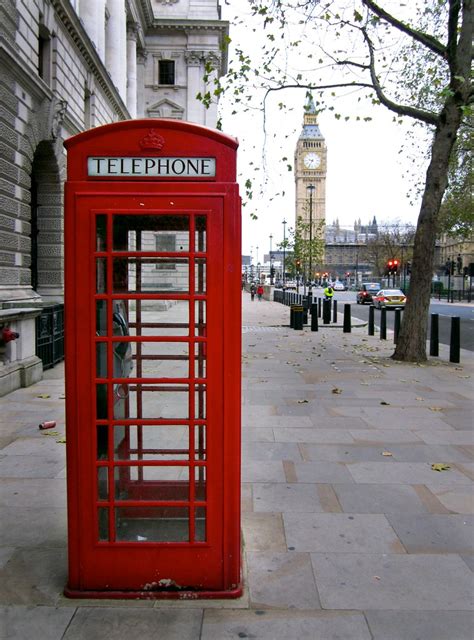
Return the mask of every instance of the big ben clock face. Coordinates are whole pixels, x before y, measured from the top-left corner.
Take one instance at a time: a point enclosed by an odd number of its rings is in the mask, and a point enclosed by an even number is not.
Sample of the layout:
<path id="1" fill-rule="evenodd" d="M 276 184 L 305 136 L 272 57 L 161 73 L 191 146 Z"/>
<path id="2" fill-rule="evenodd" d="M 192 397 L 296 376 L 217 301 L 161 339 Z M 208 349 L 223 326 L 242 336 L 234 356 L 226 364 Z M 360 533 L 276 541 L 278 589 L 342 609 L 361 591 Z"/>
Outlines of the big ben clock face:
<path id="1" fill-rule="evenodd" d="M 309 152 L 311 153 L 307 153 L 304 157 L 304 164 L 306 168 L 311 169 L 317 169 L 321 163 L 321 160 L 319 155 L 313 152 Z"/>

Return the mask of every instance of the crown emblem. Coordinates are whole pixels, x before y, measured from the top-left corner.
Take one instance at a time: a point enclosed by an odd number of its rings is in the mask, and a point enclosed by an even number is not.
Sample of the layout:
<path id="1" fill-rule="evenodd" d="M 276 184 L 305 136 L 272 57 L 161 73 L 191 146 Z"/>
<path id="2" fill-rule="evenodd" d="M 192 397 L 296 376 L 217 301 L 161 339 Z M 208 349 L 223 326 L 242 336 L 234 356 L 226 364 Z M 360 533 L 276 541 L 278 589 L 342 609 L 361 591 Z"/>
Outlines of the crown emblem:
<path id="1" fill-rule="evenodd" d="M 149 133 L 144 137 L 140 140 L 139 145 L 143 150 L 148 149 L 160 149 L 164 146 L 165 142 L 163 137 L 157 133 L 155 129 L 150 129 Z"/>

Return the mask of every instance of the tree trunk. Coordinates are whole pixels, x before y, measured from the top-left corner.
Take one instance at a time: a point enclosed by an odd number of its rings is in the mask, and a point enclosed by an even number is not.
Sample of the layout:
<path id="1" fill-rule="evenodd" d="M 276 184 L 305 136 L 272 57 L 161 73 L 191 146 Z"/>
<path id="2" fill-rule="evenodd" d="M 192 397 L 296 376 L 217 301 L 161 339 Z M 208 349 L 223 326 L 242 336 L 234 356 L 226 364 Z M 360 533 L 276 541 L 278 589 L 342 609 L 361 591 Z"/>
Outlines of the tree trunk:
<path id="1" fill-rule="evenodd" d="M 397 360 L 418 362 L 427 360 L 426 350 L 427 330 L 432 278 L 434 269 L 434 255 L 438 216 L 442 199 L 447 183 L 449 160 L 461 119 L 461 110 L 452 98 L 447 103 L 440 115 L 440 122 L 435 132 L 431 152 L 431 160 L 428 168 L 424 192 L 415 237 L 409 294 L 395 351 L 391 358 Z"/>

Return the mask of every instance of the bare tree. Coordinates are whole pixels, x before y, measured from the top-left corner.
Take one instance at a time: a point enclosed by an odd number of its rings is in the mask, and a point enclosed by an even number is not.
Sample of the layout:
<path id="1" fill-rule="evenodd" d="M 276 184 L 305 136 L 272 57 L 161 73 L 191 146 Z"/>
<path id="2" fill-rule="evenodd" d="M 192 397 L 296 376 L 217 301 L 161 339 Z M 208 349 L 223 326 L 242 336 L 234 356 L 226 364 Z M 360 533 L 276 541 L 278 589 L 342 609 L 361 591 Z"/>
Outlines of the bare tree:
<path id="1" fill-rule="evenodd" d="M 355 0 L 351 3 L 338 0 L 248 0 L 258 24 L 253 30 L 260 37 L 269 39 L 263 55 L 255 64 L 243 50 L 238 51 L 225 80 L 216 84 L 215 96 L 230 92 L 236 110 L 244 103 L 246 94 L 253 96 L 257 88 L 264 89 L 263 110 L 269 96 L 275 92 L 293 88 L 314 92 L 320 98 L 315 106 L 332 110 L 337 118 L 343 117 L 331 103 L 331 95 L 339 91 L 360 89 L 375 103 L 382 105 L 394 113 L 396 118 L 406 117 L 428 128 L 432 133 L 428 164 L 414 242 L 410 294 L 394 355 L 397 360 L 416 361 L 426 360 L 427 325 L 438 221 L 441 204 L 448 182 L 448 170 L 454 144 L 462 121 L 472 115 L 473 88 L 470 76 L 471 72 L 473 29 L 473 0 L 417 0 L 396 5 L 398 16 L 371 0 Z M 286 39 L 291 25 L 298 21 L 305 26 L 305 39 L 314 38 L 314 52 L 306 56 L 314 60 L 314 68 L 300 72 L 290 72 L 287 60 L 291 52 L 300 50 L 302 39 Z"/>

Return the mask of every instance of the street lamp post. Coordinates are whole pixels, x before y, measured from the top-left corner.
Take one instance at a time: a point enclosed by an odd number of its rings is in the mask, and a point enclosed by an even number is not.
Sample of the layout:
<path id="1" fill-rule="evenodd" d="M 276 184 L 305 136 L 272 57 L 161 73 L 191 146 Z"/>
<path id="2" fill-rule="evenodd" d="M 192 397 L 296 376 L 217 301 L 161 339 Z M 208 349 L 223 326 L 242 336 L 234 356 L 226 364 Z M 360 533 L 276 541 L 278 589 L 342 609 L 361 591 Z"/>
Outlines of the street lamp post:
<path id="1" fill-rule="evenodd" d="M 313 278 L 312 265 L 312 232 L 313 226 L 312 222 L 313 206 L 313 196 L 315 189 L 314 185 L 311 184 L 307 186 L 307 191 L 309 195 L 309 278 L 308 297 L 308 301 L 311 305 L 312 291 L 312 282 Z"/>
<path id="2" fill-rule="evenodd" d="M 285 218 L 282 223 L 283 225 L 283 237 L 284 235 L 283 242 L 283 288 L 285 288 L 286 280 L 285 270 L 286 270 L 285 262 L 286 256 L 286 226 L 287 222 Z"/>

